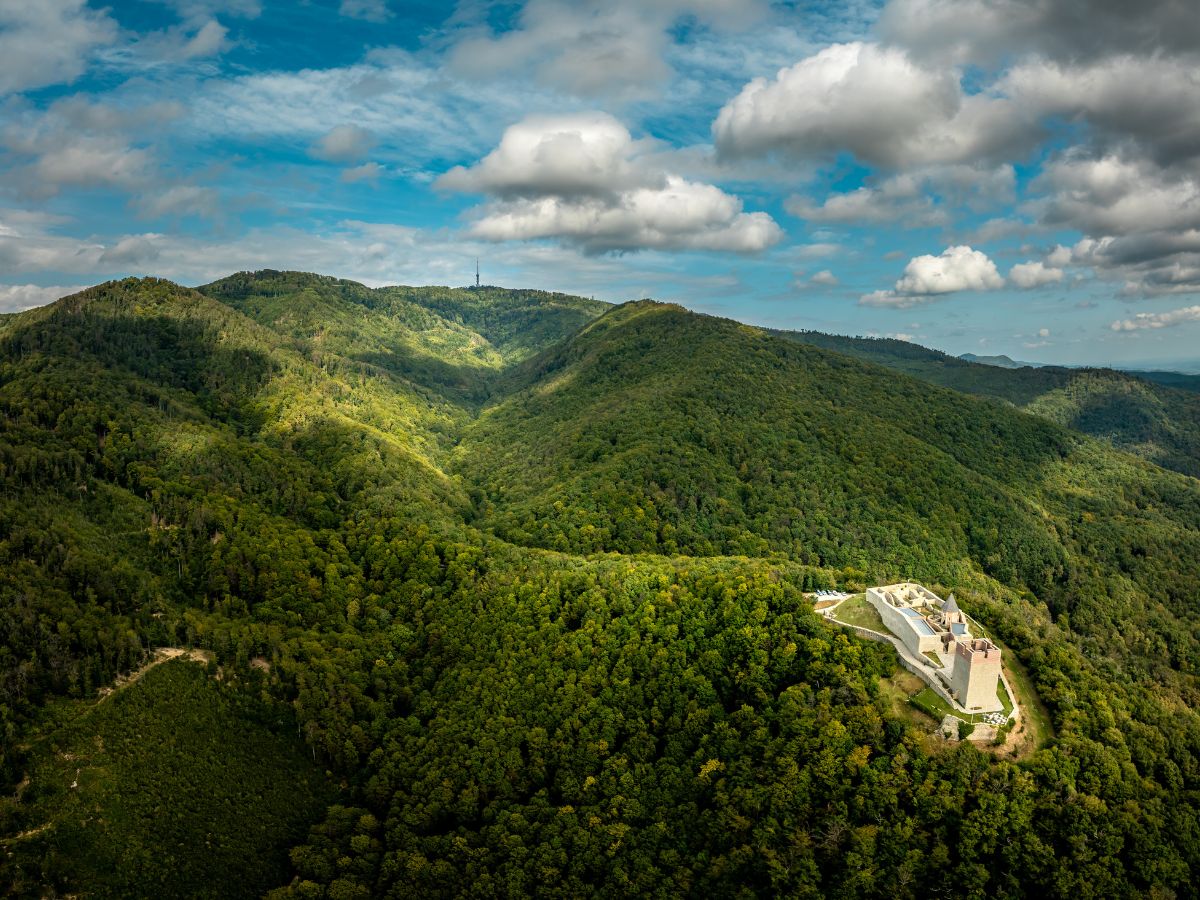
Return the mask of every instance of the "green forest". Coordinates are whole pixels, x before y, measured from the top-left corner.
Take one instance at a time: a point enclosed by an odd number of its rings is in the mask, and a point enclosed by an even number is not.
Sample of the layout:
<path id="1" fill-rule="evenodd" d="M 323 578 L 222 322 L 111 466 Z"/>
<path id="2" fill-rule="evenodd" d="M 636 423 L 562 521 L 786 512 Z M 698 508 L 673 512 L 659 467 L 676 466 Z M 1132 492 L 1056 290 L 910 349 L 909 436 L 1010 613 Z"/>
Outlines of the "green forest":
<path id="1" fill-rule="evenodd" d="M 774 335 L 838 352 L 901 371 L 925 381 L 964 392 L 989 397 L 1057 423 L 1107 441 L 1114 446 L 1184 474 L 1200 477 L 1200 377 L 1172 372 L 1124 372 L 1111 369 L 987 365 L 952 356 L 910 343 L 888 338 L 856 338 L 812 332 L 775 331 Z"/>
<path id="2" fill-rule="evenodd" d="M 191 290 L 160 279 L 124 279 L 0 321 L 0 892 L 13 897 L 96 896 L 328 898 L 493 896 L 1188 897 L 1200 858 L 1200 456 L 1191 394 L 1110 373 L 1078 373 L 1062 383 L 961 378 L 808 334 L 778 334 L 647 300 L 618 306 L 528 289 L 371 288 L 329 277 L 263 270 Z M 893 582 L 904 577 L 954 593 L 1018 663 L 1048 717 L 1040 745 L 1016 756 L 934 737 L 916 708 L 897 710 L 895 653 L 821 619 L 803 592 Z M 192 648 L 210 662 L 166 662 L 102 699 L 101 693 L 164 647 Z M 1155 412 L 1143 423 L 1105 405 L 1120 394 Z"/>

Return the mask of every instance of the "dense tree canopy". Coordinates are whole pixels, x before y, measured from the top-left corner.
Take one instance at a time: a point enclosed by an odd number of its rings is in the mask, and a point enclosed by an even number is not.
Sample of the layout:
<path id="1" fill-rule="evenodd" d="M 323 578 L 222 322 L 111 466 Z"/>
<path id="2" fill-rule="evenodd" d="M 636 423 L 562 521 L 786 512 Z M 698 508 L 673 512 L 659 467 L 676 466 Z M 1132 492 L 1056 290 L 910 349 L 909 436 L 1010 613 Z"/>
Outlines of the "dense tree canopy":
<path id="1" fill-rule="evenodd" d="M 1017 366 L 1003 367 L 978 363 L 894 339 L 845 337 L 814 332 L 773 332 L 783 338 L 817 346 L 903 371 L 924 381 L 1016 405 L 1023 410 L 1096 437 L 1167 468 L 1200 477 L 1200 376 L 1168 372 L 1123 372 L 1110 369 Z"/>

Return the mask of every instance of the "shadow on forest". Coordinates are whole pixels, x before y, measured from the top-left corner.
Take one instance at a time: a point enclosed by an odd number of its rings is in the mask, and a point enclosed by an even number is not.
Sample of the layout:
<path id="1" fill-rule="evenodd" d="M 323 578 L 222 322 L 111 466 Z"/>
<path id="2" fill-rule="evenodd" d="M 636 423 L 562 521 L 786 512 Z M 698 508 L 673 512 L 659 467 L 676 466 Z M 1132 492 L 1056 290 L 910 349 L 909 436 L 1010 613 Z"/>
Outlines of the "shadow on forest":
<path id="1" fill-rule="evenodd" d="M 105 366 L 130 372 L 153 383 L 187 391 L 195 396 L 202 409 L 213 418 L 233 424 L 241 430 L 252 430 L 260 424 L 251 404 L 257 392 L 281 367 L 262 349 L 230 342 L 220 323 L 158 314 L 145 316 L 97 312 L 89 306 L 63 304 L 53 309 L 45 321 L 33 322 L 6 335 L 0 342 L 0 354 L 16 359 L 35 353 L 76 359 L 88 356 Z"/>

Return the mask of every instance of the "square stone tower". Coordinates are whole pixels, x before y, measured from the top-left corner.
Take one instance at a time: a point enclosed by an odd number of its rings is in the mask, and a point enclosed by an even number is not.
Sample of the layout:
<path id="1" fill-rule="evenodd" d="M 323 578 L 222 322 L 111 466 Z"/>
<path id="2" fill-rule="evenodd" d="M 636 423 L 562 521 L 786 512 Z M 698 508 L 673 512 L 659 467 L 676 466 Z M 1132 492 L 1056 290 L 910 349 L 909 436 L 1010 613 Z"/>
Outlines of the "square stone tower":
<path id="1" fill-rule="evenodd" d="M 994 711 L 1002 708 L 997 696 L 997 686 L 1001 668 L 1001 650 L 988 639 L 976 638 L 955 644 L 955 655 L 951 675 L 951 685 L 959 703 L 969 711 Z"/>

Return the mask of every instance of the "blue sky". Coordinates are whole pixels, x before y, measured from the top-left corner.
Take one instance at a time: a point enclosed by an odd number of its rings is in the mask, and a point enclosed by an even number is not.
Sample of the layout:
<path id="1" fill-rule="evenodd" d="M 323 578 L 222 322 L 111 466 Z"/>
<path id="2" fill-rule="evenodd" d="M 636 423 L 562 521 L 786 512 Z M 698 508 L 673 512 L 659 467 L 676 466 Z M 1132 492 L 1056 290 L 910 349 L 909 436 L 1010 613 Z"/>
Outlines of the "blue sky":
<path id="1" fill-rule="evenodd" d="M 127 0 L 102 6 L 77 0 L 0 1 L 0 312 L 26 308 L 107 278 L 151 273 L 195 285 L 244 268 L 303 269 L 379 284 L 466 284 L 479 256 L 487 283 L 555 289 L 617 301 L 648 296 L 763 325 L 904 338 L 941 349 L 1064 363 L 1171 363 L 1200 358 L 1200 19 L 1169 0 L 1138 5 L 1040 0 L 898 0 L 834 3 L 733 0 L 650 0 L 406 3 L 395 0 Z"/>

